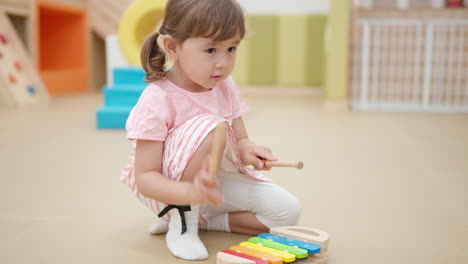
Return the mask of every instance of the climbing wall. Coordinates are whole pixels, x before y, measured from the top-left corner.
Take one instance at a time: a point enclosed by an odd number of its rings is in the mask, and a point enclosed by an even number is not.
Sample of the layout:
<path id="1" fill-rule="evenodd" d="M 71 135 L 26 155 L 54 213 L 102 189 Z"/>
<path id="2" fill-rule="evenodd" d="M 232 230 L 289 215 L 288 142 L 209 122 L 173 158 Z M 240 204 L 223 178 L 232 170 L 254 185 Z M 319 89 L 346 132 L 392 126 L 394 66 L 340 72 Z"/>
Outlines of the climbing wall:
<path id="1" fill-rule="evenodd" d="M 0 11 L 0 105 L 10 107 L 45 103 L 49 101 L 49 96 L 27 55 L 23 44 L 20 40 L 11 23 L 4 12 Z"/>

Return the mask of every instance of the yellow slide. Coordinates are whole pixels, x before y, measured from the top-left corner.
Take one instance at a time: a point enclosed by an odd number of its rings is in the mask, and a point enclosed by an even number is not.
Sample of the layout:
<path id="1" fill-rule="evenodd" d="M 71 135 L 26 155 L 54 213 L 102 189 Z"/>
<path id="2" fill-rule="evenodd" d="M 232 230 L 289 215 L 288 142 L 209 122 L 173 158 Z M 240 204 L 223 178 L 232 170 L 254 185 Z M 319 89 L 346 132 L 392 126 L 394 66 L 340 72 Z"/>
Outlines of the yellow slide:
<path id="1" fill-rule="evenodd" d="M 143 41 L 147 35 L 154 31 L 155 27 L 162 21 L 166 4 L 166 0 L 135 0 L 129 7 L 123 15 L 120 22 L 118 30 L 119 43 L 123 54 L 130 65 L 136 66 L 140 66 L 140 52 Z"/>

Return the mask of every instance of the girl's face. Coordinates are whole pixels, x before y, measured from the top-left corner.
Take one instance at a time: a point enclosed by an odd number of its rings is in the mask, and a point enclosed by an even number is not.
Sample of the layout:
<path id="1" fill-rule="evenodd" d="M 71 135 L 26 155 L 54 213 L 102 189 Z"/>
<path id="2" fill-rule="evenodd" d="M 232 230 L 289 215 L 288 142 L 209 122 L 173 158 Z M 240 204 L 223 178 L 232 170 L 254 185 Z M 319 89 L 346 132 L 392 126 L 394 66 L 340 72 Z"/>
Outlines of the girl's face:
<path id="1" fill-rule="evenodd" d="M 240 37 L 237 36 L 227 40 L 215 42 L 210 38 L 196 37 L 189 38 L 177 47 L 177 55 L 176 64 L 182 71 L 184 76 L 183 80 L 185 88 L 193 89 L 195 91 L 203 91 L 211 89 L 224 80 L 230 75 L 234 68 L 236 60 L 236 50 L 241 41 Z"/>

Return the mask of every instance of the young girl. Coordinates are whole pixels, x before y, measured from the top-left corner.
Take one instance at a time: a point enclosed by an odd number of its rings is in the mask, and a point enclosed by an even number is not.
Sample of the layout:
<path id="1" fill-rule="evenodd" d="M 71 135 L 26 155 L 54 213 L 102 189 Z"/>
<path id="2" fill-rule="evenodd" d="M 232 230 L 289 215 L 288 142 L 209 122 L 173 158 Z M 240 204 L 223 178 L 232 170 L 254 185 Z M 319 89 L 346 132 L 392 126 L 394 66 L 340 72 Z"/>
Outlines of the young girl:
<path id="1" fill-rule="evenodd" d="M 198 228 L 255 235 L 267 231 L 272 227 L 297 224 L 301 208 L 297 199 L 284 189 L 270 182 L 260 171 L 271 169 L 264 166 L 264 161 L 276 161 L 269 148 L 257 145 L 249 139 L 242 118 L 247 111 L 247 107 L 241 97 L 237 86 L 230 76 L 235 64 L 237 48 L 245 34 L 245 17 L 241 8 L 235 0 L 168 0 L 164 20 L 158 32 L 153 33 L 145 40 L 141 54 L 141 60 L 148 84 L 127 120 L 127 137 L 135 142 L 131 163 L 123 172 L 122 179 L 142 202 L 161 218 L 149 228 L 152 234 L 167 232 L 166 240 L 169 250 L 177 257 L 190 260 L 202 260 L 209 256 L 198 236 Z M 209 159 L 214 127 L 223 122 L 228 124 L 224 156 L 216 181 L 208 176 Z M 166 66 L 166 57 L 174 62 L 170 69 Z"/>

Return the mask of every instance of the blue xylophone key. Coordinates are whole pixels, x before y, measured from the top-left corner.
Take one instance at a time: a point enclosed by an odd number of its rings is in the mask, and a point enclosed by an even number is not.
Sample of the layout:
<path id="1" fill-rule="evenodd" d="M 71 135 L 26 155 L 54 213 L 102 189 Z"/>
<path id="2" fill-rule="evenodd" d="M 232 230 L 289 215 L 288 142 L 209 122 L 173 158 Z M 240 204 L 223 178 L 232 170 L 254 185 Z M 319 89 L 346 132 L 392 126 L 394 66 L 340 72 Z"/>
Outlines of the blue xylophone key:
<path id="1" fill-rule="evenodd" d="M 258 237 L 276 242 L 291 246 L 293 246 L 307 250 L 309 254 L 314 254 L 320 252 L 320 245 L 318 245 L 301 241 L 292 239 L 285 237 L 280 236 L 267 233 L 263 233 L 258 235 Z"/>

